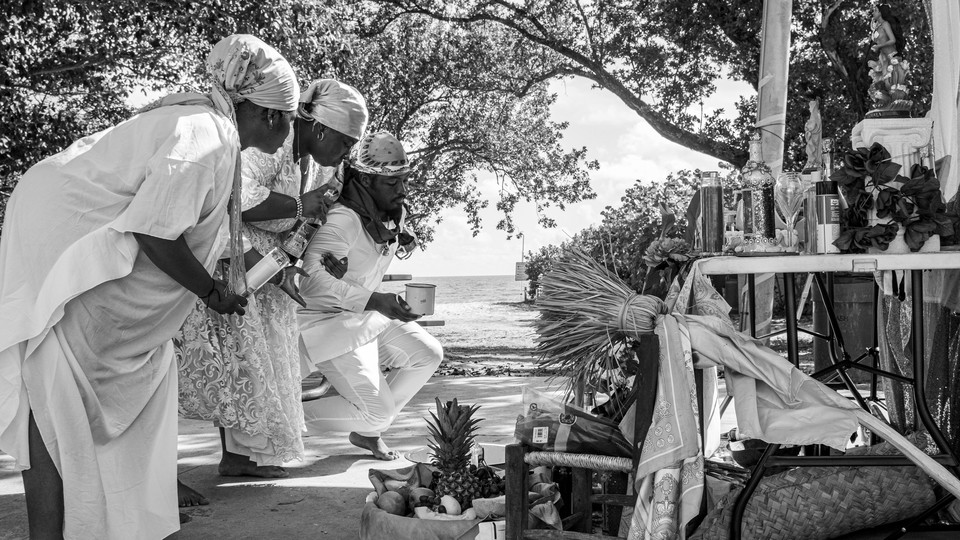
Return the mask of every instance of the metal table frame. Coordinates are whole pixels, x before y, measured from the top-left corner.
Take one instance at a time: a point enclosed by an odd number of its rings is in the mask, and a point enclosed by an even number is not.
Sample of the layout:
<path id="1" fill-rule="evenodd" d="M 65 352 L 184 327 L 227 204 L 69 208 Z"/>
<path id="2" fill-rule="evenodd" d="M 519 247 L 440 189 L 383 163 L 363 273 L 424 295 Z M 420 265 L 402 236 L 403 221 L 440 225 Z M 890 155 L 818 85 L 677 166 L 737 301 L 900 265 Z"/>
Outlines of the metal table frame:
<path id="1" fill-rule="evenodd" d="M 798 334 L 801 330 L 817 338 L 830 340 L 831 366 L 813 374 L 818 379 L 839 377 L 861 407 L 869 411 L 868 404 L 847 374 L 847 369 L 860 369 L 872 373 L 871 399 L 876 400 L 876 381 L 878 376 L 887 377 L 911 386 L 918 417 L 941 452 L 933 457 L 960 478 L 960 463 L 930 413 L 925 393 L 924 339 L 912 339 L 913 377 L 907 377 L 860 363 L 864 358 L 875 354 L 875 350 L 851 359 L 844 347 L 843 338 L 832 305 L 832 273 L 837 272 L 869 272 L 893 270 L 909 271 L 913 298 L 919 300 L 912 303 L 912 336 L 924 336 L 923 306 L 923 271 L 937 269 L 960 269 L 960 252 L 942 252 L 938 253 L 777 256 L 765 257 L 719 257 L 698 261 L 699 271 L 706 275 L 743 274 L 747 277 L 751 335 L 756 337 L 755 275 L 763 273 L 782 274 L 784 279 L 784 298 L 786 318 L 787 357 L 796 367 L 799 363 Z M 741 539 L 742 517 L 751 496 L 761 480 L 765 469 L 780 466 L 893 466 L 914 465 L 908 458 L 893 456 L 773 456 L 780 445 L 770 444 L 753 470 L 749 480 L 736 501 L 731 522 L 731 540 Z M 799 328 L 796 318 L 795 282 L 797 273 L 813 273 L 826 307 L 830 328 L 827 335 Z M 948 494 L 936 501 L 933 506 L 886 538 L 898 538 L 909 531 L 919 530 L 921 523 L 951 502 L 954 496 Z M 960 526 L 952 526 L 945 530 L 960 530 Z"/>

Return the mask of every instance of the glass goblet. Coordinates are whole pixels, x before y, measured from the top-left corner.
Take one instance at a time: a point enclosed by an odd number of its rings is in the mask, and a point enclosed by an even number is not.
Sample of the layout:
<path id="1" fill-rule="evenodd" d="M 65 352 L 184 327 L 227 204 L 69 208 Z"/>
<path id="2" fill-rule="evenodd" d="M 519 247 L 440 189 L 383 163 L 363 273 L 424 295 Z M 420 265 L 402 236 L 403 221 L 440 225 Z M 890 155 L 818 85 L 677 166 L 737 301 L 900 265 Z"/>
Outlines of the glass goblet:
<path id="1" fill-rule="evenodd" d="M 782 215 L 786 229 L 786 246 L 788 251 L 795 251 L 797 243 L 796 239 L 795 224 L 805 197 L 805 188 L 798 172 L 783 172 L 779 176 L 774 186 L 775 201 Z"/>

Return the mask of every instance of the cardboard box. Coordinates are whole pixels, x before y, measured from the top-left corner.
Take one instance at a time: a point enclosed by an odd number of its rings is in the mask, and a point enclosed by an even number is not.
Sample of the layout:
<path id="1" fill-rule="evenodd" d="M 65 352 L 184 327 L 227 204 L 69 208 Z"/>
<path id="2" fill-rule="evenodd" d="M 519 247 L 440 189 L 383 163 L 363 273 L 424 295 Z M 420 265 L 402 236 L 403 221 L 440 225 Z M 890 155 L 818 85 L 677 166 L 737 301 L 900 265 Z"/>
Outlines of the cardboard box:
<path id="1" fill-rule="evenodd" d="M 506 538 L 506 531 L 505 520 L 501 520 L 497 521 L 492 521 L 482 522 L 477 525 L 477 535 L 471 540 L 502 540 Z"/>
<path id="2" fill-rule="evenodd" d="M 505 445 L 501 444 L 481 443 L 480 445 L 484 452 L 484 460 L 487 464 L 492 466 L 505 464 Z"/>

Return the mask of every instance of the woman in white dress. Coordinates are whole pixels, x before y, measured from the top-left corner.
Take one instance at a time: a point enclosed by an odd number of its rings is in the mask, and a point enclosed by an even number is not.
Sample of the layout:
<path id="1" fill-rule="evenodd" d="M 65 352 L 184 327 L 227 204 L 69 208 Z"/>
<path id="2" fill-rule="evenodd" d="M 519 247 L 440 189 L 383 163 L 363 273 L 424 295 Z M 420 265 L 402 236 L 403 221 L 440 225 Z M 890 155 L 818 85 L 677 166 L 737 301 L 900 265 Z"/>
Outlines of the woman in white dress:
<path id="1" fill-rule="evenodd" d="M 287 477 L 281 463 L 303 459 L 300 359 L 295 303 L 279 286 L 279 282 L 266 285 L 250 297 L 245 318 L 219 314 L 198 303 L 176 338 L 181 414 L 190 418 L 211 420 L 221 429 L 222 457 L 217 471 L 223 476 Z M 339 165 L 366 128 L 367 111 L 364 99 L 354 87 L 329 79 L 314 81 L 304 93 L 290 134 L 277 154 L 271 155 L 251 149 L 242 156 L 243 186 L 242 191 L 243 229 L 248 257 L 257 258 L 280 244 L 299 218 L 323 219 L 326 211 L 325 195 L 334 200 L 339 191 L 328 195 L 329 184 L 314 188 L 317 165 L 330 169 Z M 178 484 L 181 507 L 208 503 L 204 497 L 183 484 Z M 339 278 L 345 270 L 332 256 L 325 261 L 326 269 Z"/>
<path id="2" fill-rule="evenodd" d="M 290 131 L 290 116 L 296 108 L 299 88 L 290 65 L 272 48 L 253 36 L 235 35 L 220 41 L 207 58 L 211 94 L 175 94 L 126 121 L 83 139 L 31 168 L 22 178 L 8 204 L 0 248 L 0 447 L 22 471 L 31 538 L 105 539 L 164 538 L 180 529 L 174 500 L 177 451 L 176 367 L 171 339 L 199 298 L 214 312 L 243 314 L 244 299 L 232 293 L 243 286 L 242 260 L 236 259 L 228 284 L 209 275 L 223 248 L 219 233 L 228 213 L 228 199 L 239 196 L 239 157 L 243 147 L 275 152 Z M 233 243 L 240 238 L 239 205 L 230 223 Z"/>

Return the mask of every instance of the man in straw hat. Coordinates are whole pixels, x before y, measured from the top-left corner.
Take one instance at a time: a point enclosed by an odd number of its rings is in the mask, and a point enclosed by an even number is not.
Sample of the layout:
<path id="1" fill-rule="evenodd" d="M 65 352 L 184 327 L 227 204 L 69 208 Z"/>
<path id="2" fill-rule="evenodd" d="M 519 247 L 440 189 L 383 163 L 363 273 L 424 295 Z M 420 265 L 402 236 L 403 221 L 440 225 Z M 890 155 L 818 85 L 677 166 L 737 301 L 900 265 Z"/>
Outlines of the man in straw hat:
<path id="1" fill-rule="evenodd" d="M 413 322 L 418 318 L 397 295 L 376 292 L 394 257 L 408 255 L 417 243 L 405 227 L 405 201 L 410 165 L 401 143 L 389 133 L 381 132 L 365 136 L 355 147 L 345 171 L 343 191 L 338 202 L 328 213 L 328 221 L 322 226 L 304 254 L 304 269 L 311 275 L 301 283 L 301 292 L 307 306 L 298 310 L 302 357 L 307 372 L 320 371 L 340 394 L 304 403 L 305 422 L 309 433 L 348 432 L 351 444 L 371 451 L 377 459 L 392 460 L 399 457 L 381 438 L 403 408 L 431 377 L 442 360 L 443 352 L 438 341 Z M 336 279 L 322 269 L 324 254 L 348 258 L 349 268 L 341 280 Z M 391 369 L 385 376 L 381 368 Z"/>
<path id="2" fill-rule="evenodd" d="M 231 245 L 239 244 L 240 151 L 248 146 L 274 153 L 287 136 L 300 91 L 290 65 L 274 49 L 253 36 L 235 35 L 218 42 L 207 58 L 209 92 L 170 95 L 128 120 L 84 139 L 27 170 L 9 201 L 0 247 L 0 449 L 12 456 L 23 477 L 31 538 L 122 539 L 164 538 L 179 529 L 175 481 L 177 454 L 177 373 L 171 339 L 199 298 L 216 312 L 243 314 L 246 300 L 236 294 L 244 284 L 242 259 L 234 258 L 228 283 L 210 276 L 224 246 L 218 233 L 230 213 Z"/>

